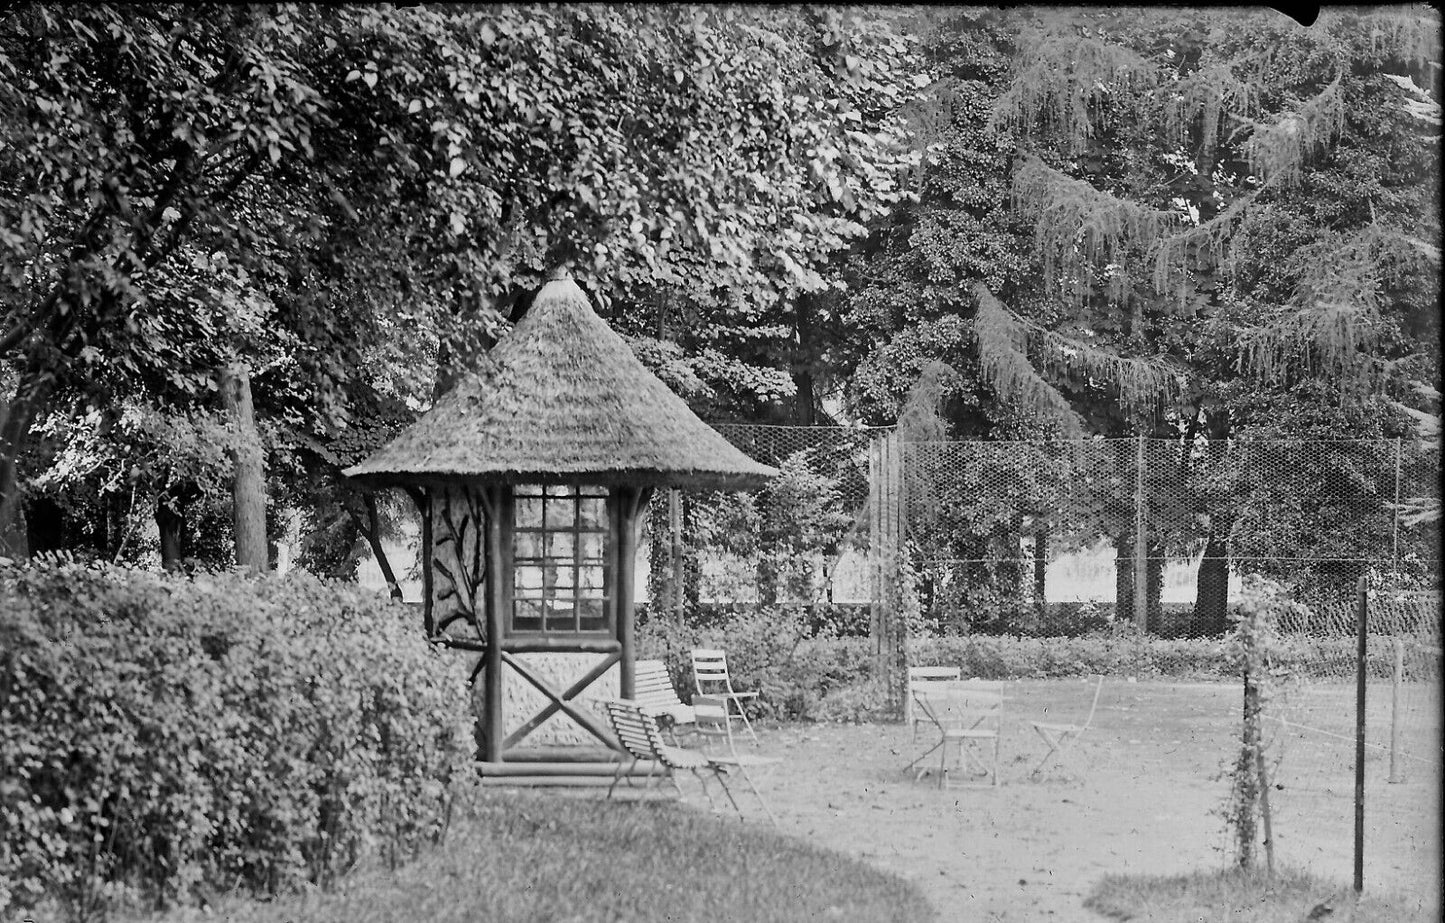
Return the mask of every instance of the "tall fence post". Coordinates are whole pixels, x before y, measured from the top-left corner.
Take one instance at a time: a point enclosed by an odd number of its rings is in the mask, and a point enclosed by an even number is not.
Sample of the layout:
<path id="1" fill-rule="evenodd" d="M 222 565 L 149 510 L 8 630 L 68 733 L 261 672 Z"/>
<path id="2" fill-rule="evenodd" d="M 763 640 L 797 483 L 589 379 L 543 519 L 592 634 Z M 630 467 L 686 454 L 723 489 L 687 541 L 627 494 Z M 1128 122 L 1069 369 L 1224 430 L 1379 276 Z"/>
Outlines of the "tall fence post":
<path id="1" fill-rule="evenodd" d="M 1147 529 L 1145 507 L 1146 502 L 1145 485 L 1146 441 L 1144 436 L 1140 434 L 1137 438 L 1136 459 L 1135 527 L 1133 547 L 1133 594 L 1135 624 L 1141 634 L 1147 631 L 1148 603 Z"/>
<path id="2" fill-rule="evenodd" d="M 903 620 L 901 592 L 902 499 L 902 447 L 895 432 L 871 442 L 869 453 L 870 500 L 869 505 L 870 549 L 870 582 L 872 589 L 871 623 L 874 676 L 885 687 L 888 713 L 896 718 L 902 714 L 906 692 L 906 627 Z"/>
<path id="3" fill-rule="evenodd" d="M 1355 778 L 1354 857 L 1354 890 L 1358 893 L 1363 891 L 1363 856 L 1365 777 L 1366 685 L 1367 663 L 1368 579 L 1363 576 L 1358 580 L 1357 621 L 1357 678 L 1356 703 Z"/>
<path id="4" fill-rule="evenodd" d="M 1404 679 L 1404 639 L 1395 638 L 1392 677 L 1390 742 L 1390 753 L 1388 783 L 1398 783 L 1402 781 L 1400 769 L 1400 718 L 1402 686 Z"/>
<path id="5" fill-rule="evenodd" d="M 682 501 L 680 489 L 673 488 L 668 491 L 668 505 L 670 544 L 670 561 L 672 592 L 671 606 L 676 624 L 680 626 L 684 623 L 684 609 L 685 591 L 684 562 L 682 542 Z"/>
<path id="6" fill-rule="evenodd" d="M 1392 573 L 1395 580 L 1399 581 L 1399 562 L 1400 505 L 1402 501 L 1402 438 L 1397 436 L 1395 442 L 1394 500 L 1393 508 L 1392 525 L 1393 544 L 1392 549 Z"/>

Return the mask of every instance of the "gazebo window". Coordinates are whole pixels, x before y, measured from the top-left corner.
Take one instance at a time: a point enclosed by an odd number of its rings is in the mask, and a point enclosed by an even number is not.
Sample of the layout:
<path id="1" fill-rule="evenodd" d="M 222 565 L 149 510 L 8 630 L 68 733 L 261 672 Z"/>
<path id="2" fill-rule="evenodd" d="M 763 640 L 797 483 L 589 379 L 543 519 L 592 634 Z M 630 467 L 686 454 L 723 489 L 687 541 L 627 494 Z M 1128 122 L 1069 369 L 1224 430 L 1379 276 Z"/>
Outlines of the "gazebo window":
<path id="1" fill-rule="evenodd" d="M 606 488 L 594 487 L 523 485 L 514 488 L 513 555 L 513 581 L 508 634 L 604 633 L 611 631 L 607 561 L 609 528 Z"/>

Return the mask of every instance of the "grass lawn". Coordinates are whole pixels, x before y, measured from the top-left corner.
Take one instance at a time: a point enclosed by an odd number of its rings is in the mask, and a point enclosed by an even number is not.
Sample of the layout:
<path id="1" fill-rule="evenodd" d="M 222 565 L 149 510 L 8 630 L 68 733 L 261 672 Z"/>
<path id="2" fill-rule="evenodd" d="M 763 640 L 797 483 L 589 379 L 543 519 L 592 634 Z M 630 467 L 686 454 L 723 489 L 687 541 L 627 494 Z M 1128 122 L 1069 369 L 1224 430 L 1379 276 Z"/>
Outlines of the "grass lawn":
<path id="1" fill-rule="evenodd" d="M 1270 877 L 1261 871 L 1231 870 L 1175 876 L 1106 876 L 1085 901 L 1085 907 L 1110 919 L 1146 921 L 1153 923 L 1194 923 L 1217 920 L 1233 923 L 1297 923 L 1318 920 L 1334 923 L 1426 923 L 1434 917 L 1417 907 L 1418 902 L 1367 890 L 1357 899 L 1352 889 L 1325 882 L 1300 872 L 1281 871 Z"/>
<path id="2" fill-rule="evenodd" d="M 606 801 L 553 794 L 483 791 L 454 827 L 445 845 L 394 872 L 373 868 L 354 871 L 335 892 L 283 897 L 271 902 L 224 899 L 208 913 L 192 909 L 138 919 L 153 923 L 195 923 L 224 920 L 234 923 L 359 923 L 406 920 L 506 923 L 593 923 L 675 923 L 728 920 L 767 921 L 810 920 L 913 923 L 934 919 L 934 912 L 919 889 L 895 875 L 760 826 L 689 809 L 671 801 Z"/>

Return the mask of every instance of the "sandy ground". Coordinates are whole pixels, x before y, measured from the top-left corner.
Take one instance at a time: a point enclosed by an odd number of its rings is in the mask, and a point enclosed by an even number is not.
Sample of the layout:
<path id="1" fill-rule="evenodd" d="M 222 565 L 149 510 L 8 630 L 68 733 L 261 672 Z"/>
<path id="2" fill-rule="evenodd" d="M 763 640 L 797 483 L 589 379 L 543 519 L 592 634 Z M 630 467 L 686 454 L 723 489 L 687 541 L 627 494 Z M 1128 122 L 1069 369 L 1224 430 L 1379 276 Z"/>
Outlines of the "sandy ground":
<path id="1" fill-rule="evenodd" d="M 1047 769 L 1035 779 L 1029 772 L 1046 750 L 1027 720 L 1082 721 L 1092 688 L 1073 681 L 1024 681 L 1010 686 L 1001 750 L 1003 766 L 999 787 L 939 790 L 932 774 L 916 782 L 903 768 L 918 749 L 902 725 L 789 725 L 761 729 L 757 752 L 782 758 L 780 763 L 754 774 L 785 832 L 849 854 L 918 882 L 945 921 L 1100 920 L 1081 903 L 1105 873 L 1172 874 L 1223 868 L 1233 857 L 1220 814 L 1229 785 L 1220 772 L 1237 734 L 1240 687 L 1225 685 L 1108 682 L 1072 767 Z M 1366 888 L 1389 889 L 1436 909 L 1440 887 L 1440 787 L 1438 777 L 1386 788 L 1380 771 L 1367 793 Z M 1275 796 L 1275 837 L 1281 862 L 1348 885 L 1352 869 L 1353 777 L 1343 768 L 1311 764 L 1307 777 L 1345 794 L 1297 794 L 1294 777 Z"/>

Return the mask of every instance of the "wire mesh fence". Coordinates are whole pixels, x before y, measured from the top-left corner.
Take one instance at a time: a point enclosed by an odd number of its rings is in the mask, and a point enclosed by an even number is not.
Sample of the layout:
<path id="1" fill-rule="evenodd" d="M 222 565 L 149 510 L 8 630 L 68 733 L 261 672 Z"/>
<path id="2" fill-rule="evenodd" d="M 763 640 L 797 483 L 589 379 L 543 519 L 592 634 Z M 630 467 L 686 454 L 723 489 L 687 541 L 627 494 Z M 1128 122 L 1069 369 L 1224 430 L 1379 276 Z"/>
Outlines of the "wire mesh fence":
<path id="1" fill-rule="evenodd" d="M 1061 441 L 904 443 L 898 455 L 902 555 L 915 575 L 923 631 L 1072 636 L 1127 625 L 1160 637 L 1219 637 L 1228 630 L 1227 602 L 1244 575 L 1257 574 L 1284 580 L 1315 607 L 1324 623 L 1296 627 L 1329 633 L 1328 601 L 1347 598 L 1362 574 L 1400 586 L 1435 587 L 1440 536 L 1434 525 L 1414 522 L 1409 511 L 1439 500 L 1439 445 L 1408 440 L 1213 440 L 1199 439 L 1097 439 Z M 752 457 L 778 467 L 783 475 L 765 489 L 743 493 L 659 492 L 649 515 L 648 589 L 652 608 L 684 609 L 722 605 L 864 605 L 876 594 L 868 575 L 870 482 L 869 447 L 892 433 L 888 428 L 802 427 L 719 424 L 717 430 Z"/>
<path id="2" fill-rule="evenodd" d="M 836 606 L 852 607 L 851 631 L 866 631 L 864 614 L 871 597 L 867 561 L 868 533 L 866 513 L 870 492 L 868 451 L 871 443 L 892 431 L 885 428 L 808 427 L 717 424 L 715 428 L 752 458 L 778 468 L 781 474 L 763 489 L 745 492 L 683 490 L 657 492 L 651 501 L 644 544 L 646 552 L 648 612 L 688 612 L 700 619 L 719 607 Z"/>
<path id="3" fill-rule="evenodd" d="M 1228 593 L 1246 573 L 1285 579 L 1316 600 L 1344 595 L 1364 573 L 1431 586 L 1439 553 L 1438 531 L 1410 523 L 1402 513 L 1410 500 L 1438 497 L 1439 446 L 1401 440 L 1263 441 L 1135 438 L 1039 442 L 953 442 L 905 444 L 906 529 L 928 619 L 941 629 L 1039 634 L 1074 634 L 1123 622 L 1159 636 L 1214 637 L 1226 631 Z"/>
<path id="4" fill-rule="evenodd" d="M 1277 683 L 1264 704 L 1264 748 L 1268 757 L 1276 853 L 1290 865 L 1344 878 L 1352 865 L 1356 775 L 1357 703 L 1359 610 L 1355 600 L 1347 598 L 1311 606 L 1303 623 L 1280 625 L 1287 664 L 1279 665 Z M 1401 860 L 1438 876 L 1439 806 L 1441 775 L 1441 596 L 1437 593 L 1382 588 L 1370 591 L 1366 600 L 1365 701 L 1363 720 L 1365 854 L 1386 841 L 1419 845 Z M 1301 832 L 1336 831 L 1335 837 L 1301 836 Z"/>

